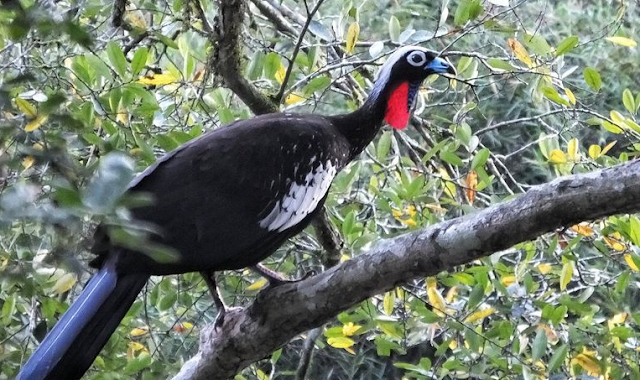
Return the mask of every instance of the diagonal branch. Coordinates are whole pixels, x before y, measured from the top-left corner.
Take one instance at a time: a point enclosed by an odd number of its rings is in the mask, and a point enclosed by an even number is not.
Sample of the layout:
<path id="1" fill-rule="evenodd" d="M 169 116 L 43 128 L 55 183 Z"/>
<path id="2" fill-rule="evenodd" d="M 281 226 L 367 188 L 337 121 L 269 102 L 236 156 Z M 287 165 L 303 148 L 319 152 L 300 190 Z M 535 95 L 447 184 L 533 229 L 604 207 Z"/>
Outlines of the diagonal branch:
<path id="1" fill-rule="evenodd" d="M 214 33 L 216 41 L 211 41 L 214 47 L 211 61 L 217 73 L 223 78 L 225 83 L 251 110 L 255 115 L 278 112 L 278 106 L 241 75 L 241 53 L 239 37 L 242 31 L 246 8 L 246 2 L 242 0 L 220 0 Z"/>
<path id="2" fill-rule="evenodd" d="M 491 254 L 558 228 L 610 215 L 640 211 L 640 161 L 633 161 L 610 168 L 589 173 L 561 178 L 547 184 L 535 187 L 517 198 L 472 214 L 390 239 L 380 240 L 369 252 L 303 281 L 267 289 L 260 293 L 253 304 L 245 309 L 230 312 L 222 328 L 217 331 L 210 326 L 201 332 L 199 353 L 185 364 L 174 380 L 226 379 L 234 376 L 237 372 L 282 346 L 298 334 L 323 324 L 335 315 L 374 295 L 388 290 L 411 279 L 433 275 Z"/>

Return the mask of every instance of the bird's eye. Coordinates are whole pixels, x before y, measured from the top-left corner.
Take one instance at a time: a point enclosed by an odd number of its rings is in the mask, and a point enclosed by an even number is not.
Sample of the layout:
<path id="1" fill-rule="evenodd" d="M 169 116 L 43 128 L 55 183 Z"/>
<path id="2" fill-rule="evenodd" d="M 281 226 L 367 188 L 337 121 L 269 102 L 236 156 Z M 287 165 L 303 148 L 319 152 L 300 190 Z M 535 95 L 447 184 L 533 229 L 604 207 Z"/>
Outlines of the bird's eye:
<path id="1" fill-rule="evenodd" d="M 424 52 L 420 51 L 414 51 L 407 56 L 407 62 L 413 66 L 422 66 L 426 61 L 426 56 Z"/>

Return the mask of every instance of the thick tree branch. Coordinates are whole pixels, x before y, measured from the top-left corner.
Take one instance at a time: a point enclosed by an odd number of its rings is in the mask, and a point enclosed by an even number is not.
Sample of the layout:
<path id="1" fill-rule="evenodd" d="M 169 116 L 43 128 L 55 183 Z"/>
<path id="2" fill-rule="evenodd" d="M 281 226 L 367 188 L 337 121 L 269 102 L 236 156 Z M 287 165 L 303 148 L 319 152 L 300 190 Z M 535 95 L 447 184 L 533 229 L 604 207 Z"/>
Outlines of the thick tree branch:
<path id="1" fill-rule="evenodd" d="M 229 312 L 221 330 L 206 327 L 200 335 L 200 352 L 185 365 L 174 380 L 226 379 L 285 344 L 299 333 L 321 325 L 337 314 L 376 294 L 382 293 L 410 279 L 432 275 L 532 239 L 561 227 L 614 214 L 640 211 L 640 161 L 635 161 L 590 173 L 561 178 L 547 184 L 533 188 L 525 194 L 514 199 L 478 212 L 393 238 L 379 241 L 369 252 L 332 268 L 325 272 L 300 282 L 267 289 L 259 294 L 253 304 L 242 310 Z"/>
<path id="2" fill-rule="evenodd" d="M 277 104 L 263 94 L 243 77 L 241 73 L 241 58 L 239 38 L 242 31 L 246 8 L 245 0 L 220 0 L 215 29 L 215 33 L 217 40 L 214 44 L 214 58 L 212 62 L 217 73 L 223 78 L 226 85 L 256 114 L 278 112 Z"/>

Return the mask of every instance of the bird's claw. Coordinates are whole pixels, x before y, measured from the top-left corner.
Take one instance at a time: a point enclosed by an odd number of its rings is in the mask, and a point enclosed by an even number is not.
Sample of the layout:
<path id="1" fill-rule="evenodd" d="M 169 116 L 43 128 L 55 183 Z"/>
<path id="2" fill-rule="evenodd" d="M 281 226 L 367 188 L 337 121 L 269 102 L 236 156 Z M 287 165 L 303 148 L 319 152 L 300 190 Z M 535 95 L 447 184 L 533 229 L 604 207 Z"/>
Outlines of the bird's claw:
<path id="1" fill-rule="evenodd" d="M 297 282 L 305 280 L 310 277 L 316 274 L 317 274 L 315 270 L 311 270 L 307 272 L 303 275 L 303 276 L 297 279 L 289 280 L 291 279 L 286 279 L 283 277 L 269 277 L 268 279 L 269 283 L 269 287 L 274 287 L 279 286 L 285 284 L 297 283 Z"/>
<path id="2" fill-rule="evenodd" d="M 237 311 L 243 309 L 239 307 L 231 307 L 229 308 L 221 308 L 216 317 L 214 323 L 214 329 L 217 333 L 218 332 L 225 322 L 225 318 L 228 312 Z"/>

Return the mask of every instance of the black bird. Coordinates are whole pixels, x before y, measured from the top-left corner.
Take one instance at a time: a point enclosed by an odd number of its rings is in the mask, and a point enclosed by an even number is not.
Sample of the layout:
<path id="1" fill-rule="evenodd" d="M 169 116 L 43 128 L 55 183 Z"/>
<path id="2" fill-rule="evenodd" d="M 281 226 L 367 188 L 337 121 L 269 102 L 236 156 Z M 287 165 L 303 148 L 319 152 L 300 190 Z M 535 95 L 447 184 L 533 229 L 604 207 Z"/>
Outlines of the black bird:
<path id="1" fill-rule="evenodd" d="M 135 219 L 156 225 L 159 232 L 153 239 L 180 252 L 177 261 L 161 263 L 144 254 L 109 244 L 100 238 L 94 251 L 98 256 L 91 264 L 99 269 L 79 296 L 22 368 L 17 380 L 74 380 L 82 377 L 120 322 L 151 275 L 164 275 L 198 271 L 203 273 L 222 312 L 225 307 L 215 295 L 215 284 L 211 275 L 215 271 L 254 267 L 291 237 L 302 231 L 321 208 L 335 175 L 371 142 L 385 121 L 395 128 L 405 128 L 422 81 L 431 74 L 456 74 L 453 66 L 433 52 L 417 46 L 406 46 L 396 50 L 381 68 L 370 95 L 361 108 L 351 113 L 337 116 L 279 113 L 269 114 L 235 122 L 202 135 L 167 154 L 139 175 L 131 184 L 128 193 L 149 193 L 154 201 L 153 205 L 131 210 Z M 262 271 L 275 284 L 279 278 Z"/>

